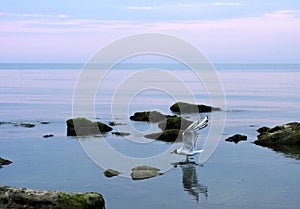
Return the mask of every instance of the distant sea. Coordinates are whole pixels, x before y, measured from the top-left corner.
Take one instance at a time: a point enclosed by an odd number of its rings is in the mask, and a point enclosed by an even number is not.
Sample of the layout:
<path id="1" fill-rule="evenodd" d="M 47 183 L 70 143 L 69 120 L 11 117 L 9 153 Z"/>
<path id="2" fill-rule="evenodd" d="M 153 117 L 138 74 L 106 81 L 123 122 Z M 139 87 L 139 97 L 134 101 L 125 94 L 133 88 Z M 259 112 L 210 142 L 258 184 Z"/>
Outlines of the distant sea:
<path id="1" fill-rule="evenodd" d="M 0 157 L 12 160 L 13 164 L 6 166 L 0 170 L 0 184 L 4 185 L 43 189 L 81 192 L 94 191 L 103 194 L 106 201 L 106 207 L 110 209 L 131 208 L 143 208 L 147 209 L 158 208 L 263 208 L 299 208 L 300 202 L 300 161 L 294 156 L 278 152 L 250 143 L 256 140 L 258 128 L 262 126 L 274 126 L 296 121 L 300 122 L 300 64 L 214 64 L 216 72 L 223 86 L 226 99 L 226 125 L 219 145 L 212 157 L 202 166 L 189 165 L 176 167 L 158 177 L 140 181 L 136 181 L 123 177 L 106 178 L 103 174 L 103 170 L 91 161 L 81 147 L 78 139 L 66 136 L 66 119 L 72 117 L 72 103 L 74 88 L 84 65 L 68 63 L 64 64 L 42 63 L 23 64 L 17 63 L 2 64 L 0 66 L 0 122 L 8 122 L 0 126 Z M 188 69 L 181 65 L 171 64 L 126 64 L 116 66 L 104 79 L 95 96 L 95 116 L 104 122 L 114 121 L 122 123 L 126 119 L 112 116 L 111 111 L 112 96 L 121 83 L 131 75 L 143 69 L 155 68 L 164 69 L 180 78 L 190 89 L 198 103 L 210 104 L 210 98 L 205 89 L 205 85 L 195 78 Z M 128 107 L 130 115 L 137 111 L 158 110 L 166 114 L 173 114 L 169 109 L 170 105 L 175 102 L 173 97 L 158 89 L 140 91 L 131 101 Z M 165 150 L 170 144 L 158 141 L 137 145 L 123 137 L 106 134 L 105 139 L 113 148 L 126 155 L 137 157 L 147 157 Z M 226 138 L 237 133 L 248 135 L 248 140 L 237 144 L 225 142 Z M 136 127 L 141 130 L 147 130 L 150 124 L 135 122 Z M 21 123 L 33 123 L 36 127 L 28 128 L 12 125 Z M 201 147 L 201 140 L 208 132 L 208 128 L 200 132 L 199 145 Z M 46 134 L 54 134 L 52 138 L 42 138 Z M 137 139 L 143 139 L 143 135 L 135 135 Z M 155 83 L 155 78 L 149 78 L 151 83 Z M 167 85 L 168 80 L 160 81 Z M 50 122 L 45 125 L 40 122 Z"/>

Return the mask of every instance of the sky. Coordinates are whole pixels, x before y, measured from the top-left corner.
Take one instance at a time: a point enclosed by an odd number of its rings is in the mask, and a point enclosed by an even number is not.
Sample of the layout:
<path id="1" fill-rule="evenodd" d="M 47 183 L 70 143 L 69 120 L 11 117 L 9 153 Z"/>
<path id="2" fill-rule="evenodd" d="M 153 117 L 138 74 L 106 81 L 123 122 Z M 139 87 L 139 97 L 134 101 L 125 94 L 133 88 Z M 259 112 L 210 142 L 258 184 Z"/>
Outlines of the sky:
<path id="1" fill-rule="evenodd" d="M 14 0 L 0 0 L 0 63 L 21 62 L 69 62 L 82 63 L 87 62 L 90 57 L 103 47 L 125 36 L 141 33 L 163 33 L 179 37 L 191 43 L 204 53 L 212 62 L 219 63 L 300 63 L 300 1 L 296 0 L 204 0 L 168 0 L 164 1 L 152 0 L 87 0 L 83 1 L 75 0 L 24 0 L 20 1 Z"/>

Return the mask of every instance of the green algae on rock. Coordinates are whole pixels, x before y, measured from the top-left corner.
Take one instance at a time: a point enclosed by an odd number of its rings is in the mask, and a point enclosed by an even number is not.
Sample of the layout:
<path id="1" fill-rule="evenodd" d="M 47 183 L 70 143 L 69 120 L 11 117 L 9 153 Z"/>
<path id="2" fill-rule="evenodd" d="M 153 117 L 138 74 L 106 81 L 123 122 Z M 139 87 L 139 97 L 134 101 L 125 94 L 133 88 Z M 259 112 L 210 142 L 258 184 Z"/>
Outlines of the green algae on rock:
<path id="1" fill-rule="evenodd" d="M 35 208 L 43 209 L 84 209 L 105 209 L 105 202 L 102 195 L 94 192 L 80 193 L 69 193 L 56 191 L 40 190 L 35 190 L 23 188 L 3 186 L 0 186 L 0 208 L 10 208 L 19 209 L 23 208 L 30 209 L 37 209 Z"/>

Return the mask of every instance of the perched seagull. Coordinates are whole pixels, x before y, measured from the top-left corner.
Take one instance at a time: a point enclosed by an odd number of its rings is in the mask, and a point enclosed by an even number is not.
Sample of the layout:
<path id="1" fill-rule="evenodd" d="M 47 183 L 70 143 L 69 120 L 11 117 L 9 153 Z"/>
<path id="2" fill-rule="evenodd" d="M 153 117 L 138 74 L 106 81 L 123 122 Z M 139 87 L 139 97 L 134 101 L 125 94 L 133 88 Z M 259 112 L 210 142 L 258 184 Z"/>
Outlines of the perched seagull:
<path id="1" fill-rule="evenodd" d="M 202 121 L 198 120 L 192 123 L 182 134 L 183 141 L 182 139 L 183 145 L 178 149 L 176 149 L 170 153 L 173 153 L 186 156 L 186 160 L 188 163 L 188 157 L 191 156 L 202 153 L 205 150 L 196 150 L 196 144 L 198 136 L 198 135 L 197 131 L 202 129 L 206 127 L 208 123 L 208 116 L 205 116 L 205 117 Z"/>

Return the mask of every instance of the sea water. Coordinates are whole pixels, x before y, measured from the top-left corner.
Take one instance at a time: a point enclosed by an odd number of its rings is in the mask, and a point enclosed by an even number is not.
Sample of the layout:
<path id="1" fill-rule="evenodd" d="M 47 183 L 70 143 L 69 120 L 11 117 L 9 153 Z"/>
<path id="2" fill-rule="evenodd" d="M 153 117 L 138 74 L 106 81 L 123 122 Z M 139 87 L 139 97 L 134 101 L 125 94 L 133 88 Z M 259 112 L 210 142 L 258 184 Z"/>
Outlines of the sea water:
<path id="1" fill-rule="evenodd" d="M 190 165 L 178 166 L 157 177 L 139 181 L 135 181 L 125 177 L 106 178 L 103 174 L 103 169 L 95 164 L 85 153 L 80 144 L 80 138 L 67 137 L 65 121 L 73 116 L 73 101 L 74 89 L 81 74 L 82 64 L 0 64 L 0 121 L 15 123 L 35 123 L 35 128 L 27 128 L 6 124 L 0 125 L 0 156 L 14 162 L 0 170 L 0 185 L 6 185 L 31 188 L 80 192 L 96 191 L 104 195 L 107 208 L 272 208 L 298 208 L 300 202 L 298 196 L 300 192 L 300 162 L 297 158 L 250 143 L 257 139 L 257 129 L 262 126 L 273 126 L 299 120 L 300 94 L 300 64 L 216 64 L 215 68 L 224 90 L 226 101 L 226 123 L 219 146 L 209 160 L 201 166 Z M 154 66 L 128 64 L 114 68 L 106 77 L 95 93 L 94 116 L 103 122 L 116 121 L 124 124 L 128 119 L 117 117 L 119 113 L 117 108 L 112 111 L 113 96 L 123 82 L 142 69 Z M 131 137 L 144 143 L 133 141 L 110 134 L 102 136 L 116 151 L 128 156 L 144 158 L 159 154 L 168 148 L 170 144 L 158 141 L 146 142 L 142 134 L 136 134 Z M 132 98 L 127 106 L 129 116 L 137 111 L 158 110 L 166 114 L 173 114 L 168 108 L 175 100 L 173 96 L 158 88 L 140 91 Z M 205 84 L 197 79 L 183 66 L 162 64 L 154 67 L 164 69 L 181 79 L 180 83 L 186 84 L 198 103 L 210 104 L 210 98 L 205 89 Z M 237 133 L 248 135 L 248 140 L 237 144 L 225 142 L 226 138 Z M 142 133 L 148 131 L 150 124 L 141 122 L 129 122 Z M 203 141 L 209 130 L 208 128 L 200 132 L 198 147 L 202 145 Z M 121 125 L 113 129 L 126 130 L 126 125 Z M 54 134 L 52 138 L 42 138 L 46 134 Z M 149 82 L 153 85 L 158 81 L 152 78 Z M 167 85 L 169 79 L 159 81 Z M 45 125 L 40 122 L 50 122 Z"/>

